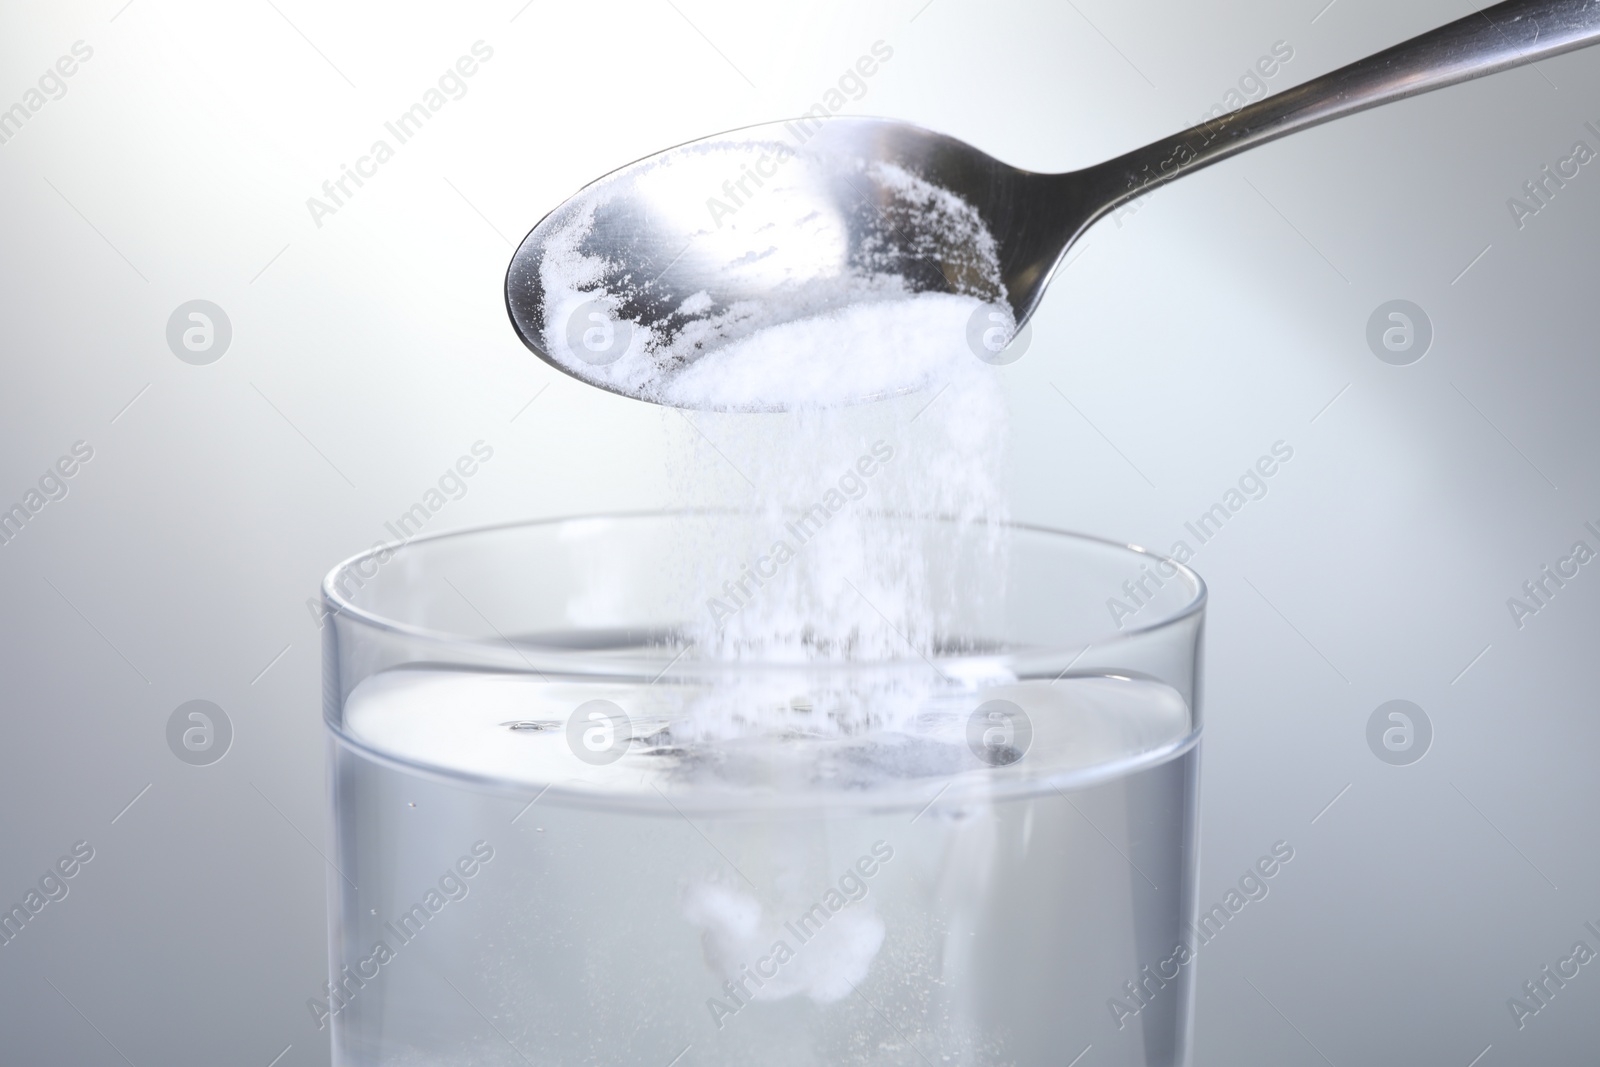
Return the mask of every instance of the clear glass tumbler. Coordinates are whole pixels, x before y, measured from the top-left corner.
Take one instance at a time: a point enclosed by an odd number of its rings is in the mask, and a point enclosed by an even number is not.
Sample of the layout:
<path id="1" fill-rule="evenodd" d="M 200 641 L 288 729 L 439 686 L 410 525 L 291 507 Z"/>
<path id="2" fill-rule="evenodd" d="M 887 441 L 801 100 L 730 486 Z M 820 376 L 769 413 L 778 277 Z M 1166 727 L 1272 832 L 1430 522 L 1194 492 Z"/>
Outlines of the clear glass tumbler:
<path id="1" fill-rule="evenodd" d="M 330 875 L 331 980 L 306 1005 L 332 1033 L 335 1064 L 974 1065 L 1067 1063 L 1170 1065 L 1186 1063 L 1193 977 L 1200 660 L 1205 587 L 1189 569 L 1134 548 L 1038 528 L 1007 526 L 1004 552 L 972 551 L 973 530 L 951 520 L 878 517 L 885 538 L 913 535 L 930 561 L 918 593 L 940 609 L 937 640 L 875 659 L 731 659 L 689 644 L 687 620 L 711 601 L 700 576 L 736 565 L 769 516 L 668 513 L 533 522 L 431 537 L 351 558 L 325 580 L 324 681 L 336 871 Z M 822 725 L 823 704 L 842 693 L 912 695 L 911 713 Z M 787 694 L 775 712 L 725 717 L 723 732 L 690 729 L 694 715 L 746 701 Z"/>

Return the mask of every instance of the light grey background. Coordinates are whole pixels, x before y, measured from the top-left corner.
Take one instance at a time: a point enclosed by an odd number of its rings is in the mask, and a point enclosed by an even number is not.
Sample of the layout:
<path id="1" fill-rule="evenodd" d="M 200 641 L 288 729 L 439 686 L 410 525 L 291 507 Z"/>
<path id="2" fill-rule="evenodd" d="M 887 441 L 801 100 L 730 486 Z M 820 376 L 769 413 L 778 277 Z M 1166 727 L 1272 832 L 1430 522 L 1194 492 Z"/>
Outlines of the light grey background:
<path id="1" fill-rule="evenodd" d="M 8 3 L 0 15 L 0 108 L 12 105 L 79 39 L 94 54 L 1 150 L 0 505 L 10 507 L 80 439 L 95 455 L 0 554 L 4 743 L 0 750 L 0 899 L 13 903 L 79 839 L 96 855 L 0 955 L 0 1059 L 9 1064 L 325 1064 L 329 1053 L 304 1004 L 325 976 L 324 798 L 317 627 L 305 602 L 332 563 L 369 545 L 478 439 L 495 456 L 429 528 L 671 503 L 664 463 L 684 447 L 681 421 L 556 376 L 524 351 L 505 320 L 500 288 L 512 241 L 585 180 L 667 144 L 804 110 L 880 37 L 895 53 L 851 111 L 912 119 L 1037 170 L 1084 166 L 1193 122 L 1281 39 L 1295 56 L 1269 83 L 1278 90 L 1472 10 L 1463 0 L 1151 3 L 898 2 L 750 6 L 725 0 L 312 4 L 299 0 Z M 1279 838 L 1297 857 L 1201 956 L 1195 1062 L 1201 1065 L 1587 1063 L 1600 1039 L 1600 967 L 1589 965 L 1519 1031 L 1506 1002 L 1600 921 L 1594 701 L 1600 565 L 1590 564 L 1519 630 L 1505 602 L 1600 520 L 1596 272 L 1600 163 L 1588 165 L 1519 231 L 1506 201 L 1600 122 L 1600 52 L 1578 53 L 1342 121 L 1193 175 L 1096 231 L 1040 309 L 1027 358 L 1002 370 L 1014 403 L 1013 511 L 1020 518 L 1166 548 L 1277 440 L 1295 456 L 1194 560 L 1211 585 L 1200 895 L 1208 905 Z M 494 58 L 337 213 L 314 223 L 306 204 L 480 38 Z M 1392 298 L 1425 308 L 1436 336 L 1420 363 L 1388 366 L 1367 349 L 1367 317 Z M 164 339 L 169 314 L 193 298 L 216 302 L 232 320 L 231 348 L 210 366 L 180 362 Z M 1392 767 L 1367 748 L 1367 717 L 1392 698 L 1425 708 L 1435 737 L 1420 763 Z M 235 730 L 225 759 L 193 767 L 167 749 L 167 717 L 195 698 L 221 705 Z M 746 502 L 733 478 L 707 496 Z"/>

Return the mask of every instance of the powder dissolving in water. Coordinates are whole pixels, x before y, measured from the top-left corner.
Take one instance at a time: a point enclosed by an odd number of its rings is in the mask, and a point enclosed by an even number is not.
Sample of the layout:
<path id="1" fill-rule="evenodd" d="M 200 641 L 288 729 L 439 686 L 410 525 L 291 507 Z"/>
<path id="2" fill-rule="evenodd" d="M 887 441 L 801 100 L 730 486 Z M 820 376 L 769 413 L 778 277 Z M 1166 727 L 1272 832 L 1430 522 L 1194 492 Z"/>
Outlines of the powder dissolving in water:
<path id="1" fill-rule="evenodd" d="M 1005 403 L 994 371 L 962 346 L 926 389 L 896 400 L 840 407 L 804 406 L 783 415 L 692 413 L 693 431 L 672 414 L 691 451 L 680 475 L 684 491 L 697 489 L 710 473 L 736 495 L 755 496 L 755 515 L 737 523 L 708 521 L 701 536 L 726 543 L 726 551 L 692 551 L 689 558 L 719 562 L 683 575 L 702 594 L 686 635 L 692 654 L 715 660 L 808 665 L 894 662 L 899 668 L 871 676 L 731 671 L 715 688 L 688 695 L 673 740 L 711 742 L 779 735 L 820 744 L 850 745 L 861 782 L 928 775 L 932 760 L 958 767 L 968 755 L 957 732 L 933 742 L 919 723 L 931 700 L 991 679 L 949 679 L 929 665 L 959 642 L 975 624 L 931 591 L 922 528 L 895 528 L 874 520 L 883 514 L 948 515 L 971 524 L 968 550 L 989 557 L 988 574 L 1004 573 L 1004 501 L 999 477 L 1005 442 Z M 840 1003 L 866 978 L 886 939 L 886 926 L 871 895 L 844 904 L 804 946 L 790 927 L 818 903 L 818 870 L 799 856 L 786 861 L 781 852 L 772 860 L 783 875 L 757 891 L 723 871 L 690 880 L 684 890 L 683 916 L 701 932 L 706 967 L 757 1005 L 799 996 L 821 1006 Z M 720 1023 L 740 1002 L 725 992 L 707 1004 Z M 899 349 L 891 329 L 883 346 L 868 351 L 892 357 Z M 764 343 L 805 345 L 798 331 Z M 967 313 L 948 323 L 960 338 Z M 766 976 L 757 987 L 746 976 L 752 967 Z"/>
<path id="2" fill-rule="evenodd" d="M 1011 679 L 950 674 L 948 654 L 981 633 L 983 611 L 1004 598 L 1006 405 L 997 372 L 970 348 L 969 323 L 997 308 L 1010 323 L 993 237 L 970 204 L 897 166 L 863 162 L 856 177 L 877 196 L 860 217 L 847 218 L 802 193 L 817 177 L 804 157 L 783 157 L 784 165 L 732 219 L 706 224 L 655 278 L 637 278 L 606 258 L 596 232 L 617 233 L 634 220 L 614 217 L 604 184 L 563 208 L 539 269 L 546 311 L 545 350 L 576 377 L 687 410 L 664 416 L 689 447 L 674 476 L 678 498 L 694 500 L 730 487 L 746 513 L 706 519 L 679 575 L 697 609 L 678 635 L 687 656 L 735 665 L 714 688 L 687 692 L 664 737 L 686 749 L 738 740 L 857 741 L 866 775 L 917 776 L 944 762 L 958 767 L 959 733 L 930 740 L 920 721 L 931 701 Z M 761 900 L 738 880 L 712 874 L 684 888 L 683 916 L 701 931 L 707 967 L 731 977 L 784 937 L 781 920 L 810 906 L 807 866 L 797 856 Z M 818 1003 L 835 1003 L 864 978 L 886 935 L 870 899 L 851 900 L 802 960 L 745 995 L 769 1002 L 803 994 Z M 636 180 L 662 205 L 694 203 L 746 158 L 785 147 L 754 143 L 682 150 L 653 164 Z M 956 599 L 936 582 L 926 527 L 883 522 L 886 515 L 947 517 L 966 527 L 964 552 L 975 555 L 993 587 Z M 596 362 L 579 342 L 596 314 L 627 347 Z M 727 277 L 741 283 L 735 294 L 671 284 L 678 278 Z M 864 663 L 894 665 L 870 674 L 826 669 Z M 796 671 L 736 670 L 739 662 L 793 666 Z M 846 241 L 848 227 L 868 228 L 866 240 Z M 830 270 L 810 269 L 819 256 L 835 256 Z M 801 238 L 779 249 L 772 232 Z M 930 267 L 947 283 L 929 287 Z"/>

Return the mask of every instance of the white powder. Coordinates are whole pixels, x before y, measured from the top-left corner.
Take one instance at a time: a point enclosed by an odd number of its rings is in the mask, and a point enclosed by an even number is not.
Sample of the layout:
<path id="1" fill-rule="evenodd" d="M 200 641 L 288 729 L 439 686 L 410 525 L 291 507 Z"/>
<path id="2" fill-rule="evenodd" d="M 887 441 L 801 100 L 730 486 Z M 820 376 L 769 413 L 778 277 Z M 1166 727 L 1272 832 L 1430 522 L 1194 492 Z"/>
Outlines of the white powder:
<path id="1" fill-rule="evenodd" d="M 684 898 L 684 918 L 701 930 L 704 958 L 712 972 L 738 984 L 743 978 L 742 994 L 757 1002 L 771 1002 L 802 994 L 822 1005 L 842 1000 L 863 980 L 887 933 L 871 899 L 849 902 L 830 889 L 841 905 L 835 912 L 796 895 L 786 901 L 789 914 L 770 914 L 754 896 L 715 881 L 692 883 Z M 747 976 L 753 971 L 759 973 L 761 985 Z M 729 995 L 727 1002 L 737 1007 L 739 1002 Z M 795 920 L 810 920 L 798 927 Z"/>
<path id="2" fill-rule="evenodd" d="M 934 696 L 1005 679 L 964 676 L 949 656 L 954 646 L 993 634 L 1004 599 L 1006 505 L 1001 475 L 1007 438 L 1006 407 L 996 369 L 968 355 L 945 364 L 921 391 L 894 400 L 841 407 L 804 407 L 779 415 L 712 413 L 663 416 L 688 450 L 674 476 L 675 496 L 684 503 L 735 500 L 748 514 L 708 517 L 685 535 L 683 584 L 694 607 L 682 633 L 693 659 L 768 665 L 751 671 L 731 670 L 715 690 L 691 696 L 687 721 L 673 728 L 682 739 L 798 733 L 810 736 L 857 736 L 871 731 L 907 729 Z M 894 516 L 947 516 L 966 531 L 960 538 L 919 523 L 892 521 Z M 980 588 L 952 588 L 952 574 L 985 575 Z M 808 350 L 799 347 L 783 355 L 802 362 Z"/>
<path id="3" fill-rule="evenodd" d="M 986 305 L 975 297 L 925 291 L 896 300 L 849 305 L 837 311 L 770 327 L 705 355 L 670 378 L 658 391 L 663 401 L 682 407 L 728 409 L 753 408 L 786 409 L 826 406 L 847 398 L 878 398 L 948 380 L 958 366 L 975 360 L 966 342 L 966 326 L 976 310 Z"/>
<path id="4" fill-rule="evenodd" d="M 548 357 L 587 382 L 685 410 L 664 416 L 689 448 L 675 485 L 680 502 L 728 501 L 707 484 L 724 478 L 749 518 L 705 521 L 680 577 L 701 609 L 684 622 L 682 635 L 693 658 L 789 666 L 801 671 L 742 670 L 691 706 L 672 736 L 683 741 L 797 731 L 812 735 L 850 735 L 906 725 L 932 696 L 978 683 L 929 662 L 984 633 L 982 614 L 1003 600 L 1005 502 L 1000 482 L 1006 443 L 1006 410 L 996 368 L 980 357 L 973 338 L 1009 319 L 995 240 L 971 204 L 898 165 L 798 151 L 781 138 L 685 145 L 592 185 L 541 222 L 543 252 L 537 270 L 545 317 L 541 338 Z M 948 517 L 968 526 L 953 547 L 919 526 L 881 522 L 888 514 Z M 946 580 L 957 557 L 994 578 L 990 589 L 953 591 Z M 870 674 L 828 670 L 863 663 L 896 665 Z"/>

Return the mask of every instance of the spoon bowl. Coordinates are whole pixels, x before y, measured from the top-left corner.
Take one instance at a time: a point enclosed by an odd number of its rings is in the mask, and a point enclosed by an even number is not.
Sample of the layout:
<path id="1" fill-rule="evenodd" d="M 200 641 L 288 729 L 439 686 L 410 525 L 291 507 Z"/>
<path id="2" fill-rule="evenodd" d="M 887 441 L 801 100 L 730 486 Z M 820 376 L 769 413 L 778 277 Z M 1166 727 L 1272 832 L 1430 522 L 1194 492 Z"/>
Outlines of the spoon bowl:
<path id="1" fill-rule="evenodd" d="M 1084 226 L 1093 214 L 1085 197 L 1071 195 L 1075 175 L 1041 175 L 1013 168 L 952 137 L 888 119 L 834 117 L 754 126 L 672 148 L 603 176 L 546 216 L 520 244 L 507 275 L 507 304 L 517 331 L 530 348 L 559 369 L 614 392 L 671 401 L 671 390 L 659 390 L 663 361 L 671 378 L 705 356 L 773 328 L 840 311 L 937 293 L 966 299 L 943 310 L 993 308 L 1008 328 L 1029 317 L 1061 252 L 1060 228 L 1074 210 Z M 916 375 L 864 381 L 854 400 L 875 399 L 916 388 Z M 782 404 L 758 401 L 705 405 L 770 411 Z"/>

